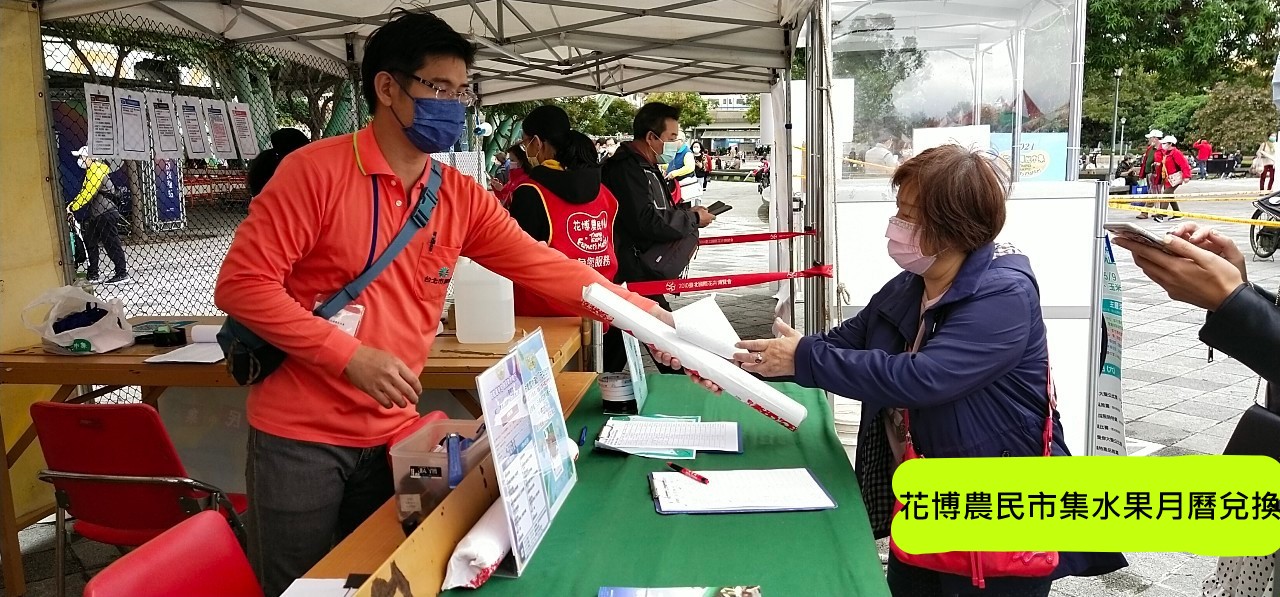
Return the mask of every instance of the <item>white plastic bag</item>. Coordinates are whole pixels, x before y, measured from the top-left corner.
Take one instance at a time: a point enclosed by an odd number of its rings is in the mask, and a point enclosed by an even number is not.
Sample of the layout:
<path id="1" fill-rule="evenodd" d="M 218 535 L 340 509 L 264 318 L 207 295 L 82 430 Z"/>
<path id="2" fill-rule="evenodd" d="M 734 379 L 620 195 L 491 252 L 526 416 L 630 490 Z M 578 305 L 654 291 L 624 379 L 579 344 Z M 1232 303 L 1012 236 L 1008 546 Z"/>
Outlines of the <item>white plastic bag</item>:
<path id="1" fill-rule="evenodd" d="M 133 328 L 126 319 L 123 302 L 118 299 L 105 300 L 94 296 L 75 286 L 63 286 L 46 292 L 26 306 L 21 314 L 23 325 L 41 337 L 45 351 L 57 354 L 74 355 L 102 354 L 134 344 Z M 107 315 L 91 325 L 56 333 L 53 324 L 67 315 L 85 310 L 89 304 L 106 309 Z M 47 305 L 48 313 L 38 321 L 32 322 L 33 312 Z"/>

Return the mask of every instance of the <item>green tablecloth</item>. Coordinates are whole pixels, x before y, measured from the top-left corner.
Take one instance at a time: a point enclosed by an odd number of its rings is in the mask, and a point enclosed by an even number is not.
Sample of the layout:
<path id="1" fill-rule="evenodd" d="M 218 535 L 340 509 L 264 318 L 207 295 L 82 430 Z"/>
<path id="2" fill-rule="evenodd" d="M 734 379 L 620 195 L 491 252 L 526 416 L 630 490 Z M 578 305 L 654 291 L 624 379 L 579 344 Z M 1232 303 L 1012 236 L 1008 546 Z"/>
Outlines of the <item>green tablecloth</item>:
<path id="1" fill-rule="evenodd" d="M 664 461 L 590 449 L 605 419 L 598 388 L 590 390 L 568 422 L 569 435 L 575 440 L 583 425 L 588 426 L 588 442 L 577 463 L 579 480 L 521 578 L 493 578 L 477 592 L 484 597 L 500 595 L 574 597 L 594 597 L 602 586 L 662 587 L 760 584 L 765 597 L 797 596 L 834 597 L 888 596 L 888 592 L 856 479 L 834 430 L 826 400 L 820 392 L 782 384 L 778 388 L 807 407 L 809 414 L 797 433 L 790 432 L 730 397 L 709 394 L 682 376 L 650 376 L 650 396 L 643 414 L 700 415 L 704 421 L 739 421 L 742 427 L 744 454 L 700 454 L 695 461 L 680 461 L 694 470 L 809 467 L 839 505 L 829 511 L 709 515 L 657 515 L 647 481 L 648 473 L 666 469 Z"/>

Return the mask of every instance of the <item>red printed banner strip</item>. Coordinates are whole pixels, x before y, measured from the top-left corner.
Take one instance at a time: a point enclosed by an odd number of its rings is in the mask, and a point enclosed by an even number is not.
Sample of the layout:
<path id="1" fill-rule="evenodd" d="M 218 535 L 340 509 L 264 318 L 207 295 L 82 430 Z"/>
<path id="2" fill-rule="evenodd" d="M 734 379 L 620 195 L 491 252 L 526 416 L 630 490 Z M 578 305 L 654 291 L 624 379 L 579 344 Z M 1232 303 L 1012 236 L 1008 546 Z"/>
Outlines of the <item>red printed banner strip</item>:
<path id="1" fill-rule="evenodd" d="M 786 240 L 802 236 L 813 236 L 817 232 L 813 230 L 808 230 L 801 232 L 780 232 L 708 237 L 699 239 L 699 246 L 723 245 L 743 243 Z"/>
<path id="2" fill-rule="evenodd" d="M 755 285 L 784 280 L 817 277 L 832 277 L 833 269 L 832 265 L 823 265 L 797 272 L 778 272 L 731 275 L 648 282 L 627 282 L 628 289 L 639 294 L 651 296 L 655 295 L 717 290 Z"/>

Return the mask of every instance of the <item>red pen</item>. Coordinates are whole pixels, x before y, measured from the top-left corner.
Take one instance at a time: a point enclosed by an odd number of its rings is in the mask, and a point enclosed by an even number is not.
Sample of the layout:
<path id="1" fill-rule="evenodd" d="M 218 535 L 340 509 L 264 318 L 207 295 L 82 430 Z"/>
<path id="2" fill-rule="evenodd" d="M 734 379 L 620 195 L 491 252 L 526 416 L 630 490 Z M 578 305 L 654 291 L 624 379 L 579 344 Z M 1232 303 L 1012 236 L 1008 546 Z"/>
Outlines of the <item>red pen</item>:
<path id="1" fill-rule="evenodd" d="M 667 466 L 676 472 L 678 472 L 702 484 L 709 484 L 709 479 L 675 463 L 669 462 L 668 461 Z"/>

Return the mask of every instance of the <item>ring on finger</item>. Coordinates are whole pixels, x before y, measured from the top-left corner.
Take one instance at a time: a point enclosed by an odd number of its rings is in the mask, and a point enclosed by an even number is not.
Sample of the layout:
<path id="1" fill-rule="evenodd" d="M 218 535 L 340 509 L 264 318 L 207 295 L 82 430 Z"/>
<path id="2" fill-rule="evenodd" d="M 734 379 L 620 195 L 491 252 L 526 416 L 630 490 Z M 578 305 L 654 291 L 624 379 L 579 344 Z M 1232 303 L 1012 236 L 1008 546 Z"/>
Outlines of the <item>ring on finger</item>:
<path id="1" fill-rule="evenodd" d="M 764 357 L 763 353 L 754 353 L 754 360 L 756 364 L 762 364 L 764 361 Z"/>

